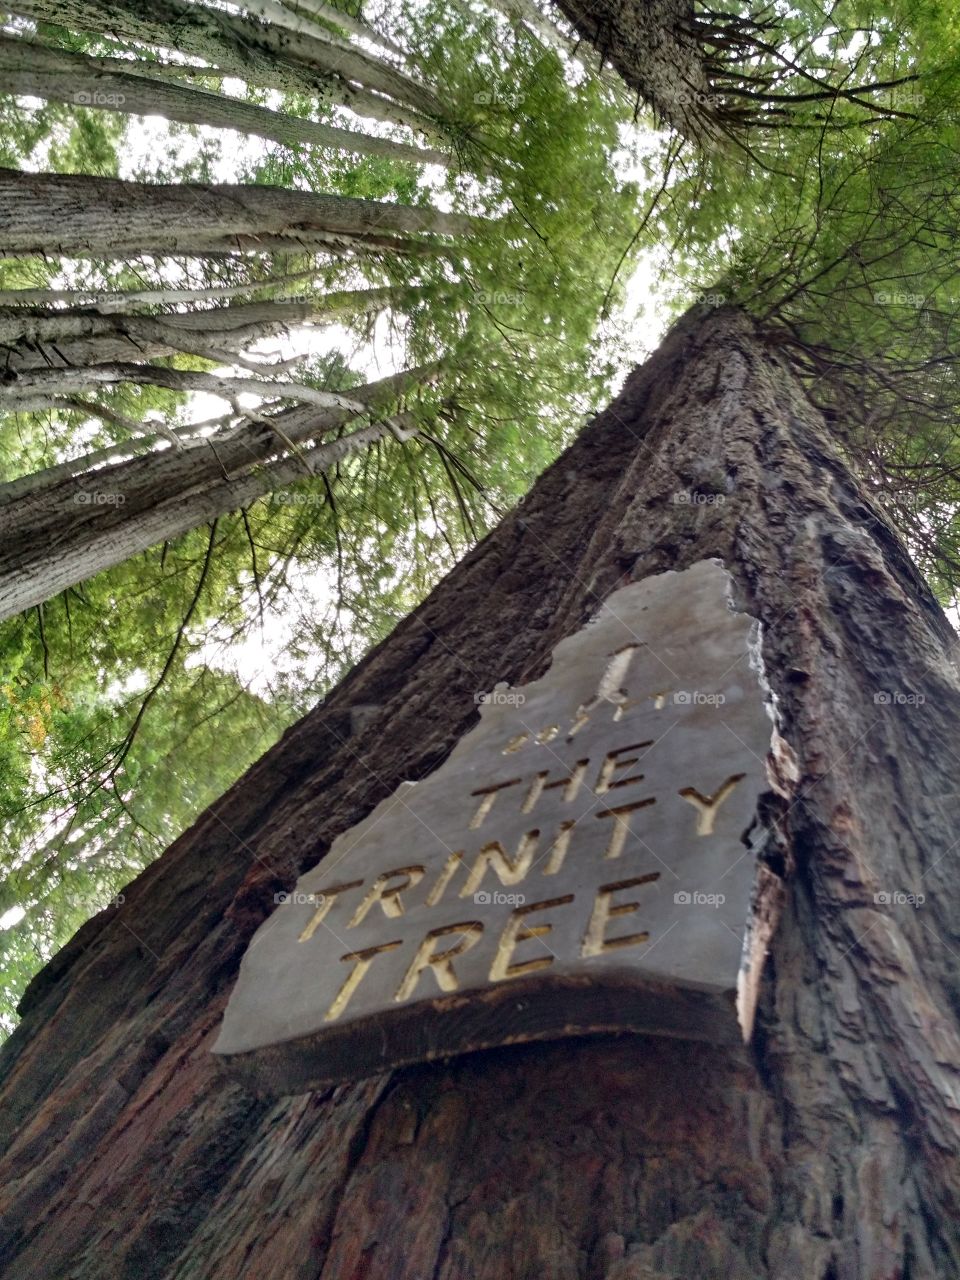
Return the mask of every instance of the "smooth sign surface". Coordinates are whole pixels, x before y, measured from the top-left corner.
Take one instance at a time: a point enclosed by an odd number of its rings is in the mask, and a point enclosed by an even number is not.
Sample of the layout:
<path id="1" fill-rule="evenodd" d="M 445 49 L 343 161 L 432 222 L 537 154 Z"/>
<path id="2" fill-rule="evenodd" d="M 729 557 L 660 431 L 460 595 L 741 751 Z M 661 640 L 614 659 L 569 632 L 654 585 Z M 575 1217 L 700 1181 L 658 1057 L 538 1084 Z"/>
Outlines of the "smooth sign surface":
<path id="1" fill-rule="evenodd" d="M 639 1030 L 716 1040 L 739 1036 L 735 1003 L 756 868 L 745 837 L 767 782 L 765 763 L 772 731 L 758 669 L 757 623 L 731 608 L 729 576 L 716 561 L 704 561 L 681 573 L 667 573 L 626 587 L 611 595 L 590 624 L 558 645 L 547 675 L 515 691 L 499 685 L 481 707 L 481 720 L 437 771 L 419 784 L 406 784 L 338 840 L 252 938 L 215 1049 L 252 1084 L 287 1093 L 368 1075 L 387 1067 L 500 1044 L 600 1031 Z"/>

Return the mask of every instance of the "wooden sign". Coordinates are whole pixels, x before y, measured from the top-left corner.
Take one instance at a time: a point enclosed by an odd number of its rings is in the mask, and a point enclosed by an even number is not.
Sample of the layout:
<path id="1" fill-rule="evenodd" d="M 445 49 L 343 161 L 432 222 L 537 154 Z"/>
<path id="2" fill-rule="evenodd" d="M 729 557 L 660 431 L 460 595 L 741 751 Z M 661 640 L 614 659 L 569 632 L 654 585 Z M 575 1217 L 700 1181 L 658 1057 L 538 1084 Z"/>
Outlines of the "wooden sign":
<path id="1" fill-rule="evenodd" d="M 482 1047 L 597 1032 L 640 1031 L 724 1041 L 739 1036 L 735 993 L 750 951 L 745 945 L 757 867 L 746 837 L 767 782 L 765 762 L 773 731 L 760 677 L 756 622 L 731 607 L 729 577 L 717 561 L 704 561 L 683 572 L 655 576 L 615 591 L 585 628 L 558 644 L 548 674 L 522 688 L 499 687 L 481 696 L 481 719 L 430 778 L 403 786 L 334 844 L 253 937 L 214 1051 L 250 1083 L 278 1092 L 293 1092 Z"/>

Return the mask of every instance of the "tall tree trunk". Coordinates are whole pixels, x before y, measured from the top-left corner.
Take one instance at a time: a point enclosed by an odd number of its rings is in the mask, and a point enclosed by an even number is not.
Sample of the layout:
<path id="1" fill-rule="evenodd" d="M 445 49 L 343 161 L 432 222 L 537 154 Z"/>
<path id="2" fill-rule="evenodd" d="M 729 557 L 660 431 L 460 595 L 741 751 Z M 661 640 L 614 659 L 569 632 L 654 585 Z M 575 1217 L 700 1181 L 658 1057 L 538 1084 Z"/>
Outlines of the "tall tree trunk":
<path id="1" fill-rule="evenodd" d="M 384 138 L 319 123 L 206 90 L 164 81 L 150 76 L 150 62 L 136 62 L 137 74 L 130 74 L 130 64 L 120 59 L 90 57 L 20 39 L 0 36 L 0 63 L 5 91 L 134 115 L 159 115 L 169 120 L 228 129 L 277 141 L 289 146 L 308 145 L 379 156 L 399 161 L 450 165 L 450 155 L 441 151 L 425 149 Z"/>
<path id="2" fill-rule="evenodd" d="M 608 62 L 640 100 L 650 105 L 660 118 L 688 137 L 703 138 L 713 131 L 712 111 L 713 93 L 705 51 L 696 38 L 693 0 L 647 0 L 642 4 L 629 4 L 622 0 L 595 0 L 588 8 L 575 0 L 556 0 L 558 7 L 580 36 L 594 45 L 602 63 Z"/>
<path id="3" fill-rule="evenodd" d="M 21 1279 L 296 1277 L 336 1280 L 757 1280 L 937 1280 L 960 1273 L 960 1222 L 956 725 L 960 706 L 950 627 L 892 531 L 828 442 L 824 423 L 786 366 L 742 313 L 726 310 L 689 316 L 527 498 L 404 623 L 127 890 L 124 905 L 100 914 L 36 977 L 23 1002 L 24 1021 L 2 1054 L 4 1276 Z M 552 649 L 624 581 L 685 566 L 718 556 L 735 579 L 739 605 L 761 620 L 764 664 L 780 709 L 781 781 L 792 797 L 766 816 L 787 901 L 764 975 L 757 1031 L 745 1049 L 650 1037 L 598 1038 L 495 1050 L 318 1093 L 272 1101 L 249 1096 L 217 1070 L 209 1051 L 246 942 L 273 907 L 274 896 L 401 781 L 433 770 L 475 718 L 474 694 L 503 679 L 520 684 L 543 672 Z M 900 892 L 926 896 L 922 907 L 877 900 Z M 356 704 L 380 708 L 350 734 Z"/>
<path id="4" fill-rule="evenodd" d="M 16 563 L 5 574 L 0 567 L 0 618 L 15 615 L 98 573 L 229 512 L 243 509 L 255 500 L 307 476 L 326 471 L 350 455 L 388 436 L 392 423 L 382 420 L 340 435 L 336 439 L 301 450 L 298 457 L 278 459 L 233 478 L 216 480 L 187 492 L 164 497 L 128 516 L 123 507 L 111 522 L 85 519 L 89 506 L 80 506 L 62 522 L 67 527 L 39 545 L 37 556 Z M 169 452 L 158 457 L 155 469 L 158 482 L 163 485 L 167 471 L 175 469 L 180 458 Z M 117 493 L 94 488 L 83 495 L 86 503 L 117 502 Z"/>
<path id="5" fill-rule="evenodd" d="M 389 415 L 398 398 L 435 374 L 426 366 L 353 389 L 349 400 L 322 392 L 331 403 L 340 399 L 346 407 L 302 406 L 199 441 L 192 440 L 181 450 L 168 449 L 131 458 L 110 466 L 65 474 L 59 466 L 38 474 L 32 486 L 19 481 L 0 487 L 0 619 L 12 616 L 101 571 L 306 476 L 318 472 L 396 431 L 396 420 Z M 372 423 L 338 434 L 364 411 L 375 419 Z"/>
<path id="6" fill-rule="evenodd" d="M 301 35 L 279 26 L 185 0 L 153 0 L 148 9 L 134 0 L 17 0 L 15 11 L 36 21 L 186 53 L 243 80 L 346 105 L 360 115 L 437 133 L 442 104 L 429 88 L 333 35 Z"/>
<path id="7" fill-rule="evenodd" d="M 317 274 L 315 269 L 281 275 L 270 276 L 233 285 L 214 285 L 196 288 L 115 289 L 111 291 L 74 289 L 63 290 L 40 288 L 0 290 L 0 306 L 39 306 L 54 303 L 66 303 L 72 306 L 89 306 L 104 314 L 111 311 L 136 312 L 144 305 L 182 305 L 202 301 L 217 301 L 249 295 L 268 290 L 273 299 L 287 298 L 292 294 L 312 291 L 306 283 L 300 291 L 292 286 L 307 281 L 315 282 Z"/>
<path id="8" fill-rule="evenodd" d="M 383 34 L 370 26 L 362 20 L 354 17 L 340 9 L 325 3 L 321 0 L 283 0 L 285 6 L 295 12 L 303 12 L 319 18 L 326 23 L 379 45 L 384 49 L 401 57 L 404 57 L 404 50 Z"/>
<path id="9" fill-rule="evenodd" d="M 148 365 L 116 364 L 91 366 L 84 368 L 50 368 L 25 371 L 11 386 L 0 387 L 0 408 L 35 409 L 49 403 L 50 396 L 87 390 L 100 385 L 112 385 L 124 382 L 161 386 L 177 392 L 201 391 L 231 400 L 245 393 L 259 394 L 266 400 L 274 398 L 311 403 L 323 408 L 350 404 L 346 397 L 319 390 L 306 384 L 213 374 Z M 355 411 L 362 411 L 362 404 L 354 401 Z M 200 354 L 212 354 L 200 348 Z"/>
<path id="10" fill-rule="evenodd" d="M 138 254 L 198 254 L 284 248 L 289 250 L 333 247 L 358 242 L 392 249 L 396 243 L 380 233 L 462 235 L 479 226 L 483 220 L 431 209 L 325 194 L 309 194 L 276 187 L 252 185 L 148 184 L 82 175 L 36 174 L 0 168 L 0 251 L 4 256 L 56 254 L 115 258 Z"/>
<path id="11" fill-rule="evenodd" d="M 101 404 L 78 397 L 67 397 L 52 400 L 51 407 L 78 414 L 83 421 L 98 418 L 104 423 L 121 429 L 127 438 L 122 441 L 52 465 L 42 471 L 19 476 L 15 479 L 0 483 L 0 506 L 30 493 L 99 467 L 145 452 L 162 439 L 180 449 L 192 437 L 198 437 L 210 432 L 209 420 L 185 423 L 173 428 L 164 423 L 151 421 L 148 425 L 129 418 Z M 228 420 L 235 415 L 229 413 L 224 417 Z"/>
<path id="12" fill-rule="evenodd" d="M 133 0 L 110 4 L 95 0 L 18 0 L 17 13 L 73 32 L 85 31 L 195 56 L 212 67 L 249 83 L 272 87 L 287 93 L 303 93 L 321 102 L 347 106 L 358 115 L 439 136 L 440 103 L 431 90 L 331 35 L 328 40 L 299 36 L 280 27 L 183 0 L 157 0 L 147 9 Z"/>
<path id="13" fill-rule="evenodd" d="M 105 310 L 93 305 L 50 309 L 0 306 L 0 347 L 7 386 L 0 388 L 0 402 L 20 399 L 16 375 L 29 370 L 51 375 L 52 383 L 58 370 L 70 370 L 71 377 L 82 378 L 86 365 L 128 363 L 183 352 L 233 363 L 235 358 L 258 341 L 291 331 L 294 326 L 334 323 L 340 317 L 372 314 L 432 299 L 453 299 L 455 288 L 385 286 L 367 289 L 331 291 L 309 301 L 241 302 L 222 307 L 149 315 L 117 305 Z M 247 361 L 248 366 L 270 368 Z M 93 374 L 92 382 L 105 380 Z"/>
<path id="14" fill-rule="evenodd" d="M 289 326 L 311 316 L 309 305 L 260 304 L 245 317 L 229 314 L 232 308 L 159 316 L 110 314 L 102 315 L 90 308 L 52 310 L 0 309 L 0 347 L 4 352 L 5 385 L 0 390 L 0 402 L 8 403 L 28 397 L 46 380 L 52 387 L 62 373 L 78 387 L 88 365 L 127 364 L 182 352 L 233 364 L 243 350 L 258 341 L 287 331 Z M 112 380 L 93 373 L 89 378 L 89 384 Z M 32 384 L 30 373 L 35 373 L 40 381 Z M 277 311 L 262 310 L 274 305 Z"/>

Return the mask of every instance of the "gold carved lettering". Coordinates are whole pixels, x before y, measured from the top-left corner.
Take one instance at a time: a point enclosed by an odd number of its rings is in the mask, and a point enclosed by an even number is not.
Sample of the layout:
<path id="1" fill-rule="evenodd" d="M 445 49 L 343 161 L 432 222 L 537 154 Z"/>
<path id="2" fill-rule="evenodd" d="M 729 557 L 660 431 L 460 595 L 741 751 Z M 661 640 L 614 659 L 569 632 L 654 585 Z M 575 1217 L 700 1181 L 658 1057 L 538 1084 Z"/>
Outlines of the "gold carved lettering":
<path id="1" fill-rule="evenodd" d="M 483 933 L 483 925 L 478 920 L 443 927 L 430 931 L 422 941 L 394 997 L 397 1002 L 405 1000 L 415 991 L 421 973 L 426 969 L 431 969 L 441 990 L 445 992 L 456 992 L 459 984 L 452 964 L 452 960 L 476 945 Z M 458 941 L 444 951 L 436 951 L 440 939 L 453 934 L 460 935 Z"/>
<path id="2" fill-rule="evenodd" d="M 304 942 L 309 940 L 326 917 L 333 906 L 338 896 L 349 890 L 363 886 L 363 880 L 357 880 L 352 882 L 327 889 L 320 895 L 320 904 L 308 923 L 299 936 L 298 942 Z"/>
<path id="3" fill-rule="evenodd" d="M 354 966 L 331 1005 L 325 1016 L 324 1021 L 329 1022 L 339 1018 L 377 955 L 395 949 L 401 945 L 401 941 L 394 941 L 347 954 L 341 957 L 341 962 L 353 962 Z"/>
<path id="4" fill-rule="evenodd" d="M 645 775 L 637 774 L 624 778 L 614 778 L 617 770 L 627 769 L 639 762 L 640 758 L 636 756 L 625 759 L 619 759 L 625 752 L 642 750 L 653 746 L 653 739 L 616 748 L 607 753 L 600 768 L 594 790 L 597 795 L 604 794 L 609 790 L 629 785 L 643 780 Z"/>
<path id="5" fill-rule="evenodd" d="M 425 905 L 429 907 L 438 904 L 447 886 L 455 874 L 462 860 L 463 851 L 453 851 L 448 855 L 440 874 L 430 891 L 425 901 Z"/>
<path id="6" fill-rule="evenodd" d="M 721 805 L 739 783 L 746 775 L 741 773 L 728 778 L 712 796 L 705 796 L 693 787 L 684 788 L 678 794 L 697 809 L 697 825 L 696 834 L 700 836 L 710 836 L 713 832 L 717 813 Z"/>
<path id="7" fill-rule="evenodd" d="M 528 927 L 524 922 L 531 913 L 564 905 L 574 901 L 574 895 L 570 894 L 558 898 L 519 907 L 512 912 L 498 942 L 497 952 L 489 973 L 489 981 L 500 981 L 541 970 L 550 966 L 555 958 L 552 950 L 548 956 L 538 957 L 511 964 L 510 960 L 516 947 L 522 942 L 542 937 L 552 930 L 552 923 L 546 922 Z"/>
<path id="8" fill-rule="evenodd" d="M 572 831 L 576 824 L 574 820 L 564 820 L 560 825 L 556 835 L 548 851 L 548 858 L 543 870 L 544 875 L 556 874 L 561 868 L 569 848 Z"/>
<path id="9" fill-rule="evenodd" d="M 513 779 L 478 789 L 470 793 L 472 797 L 481 796 L 480 802 L 469 824 L 470 830 L 479 828 L 492 807 L 499 792 L 504 789 L 519 784 L 523 779 L 515 778 Z"/>
<path id="10" fill-rule="evenodd" d="M 544 791 L 563 787 L 563 801 L 570 802 L 575 798 L 589 763 L 588 759 L 577 761 L 569 776 L 549 782 L 545 781 L 549 776 L 549 772 L 541 772 L 536 775 L 529 787 L 521 809 L 524 814 L 530 813 Z"/>
<path id="11" fill-rule="evenodd" d="M 599 887 L 581 949 L 581 956 L 585 958 L 599 955 L 614 949 L 644 943 L 649 939 L 649 932 L 636 933 L 609 939 L 605 936 L 608 923 L 612 918 L 633 913 L 639 909 L 639 902 L 612 903 L 612 895 L 619 891 L 654 882 L 660 878 L 660 873 L 656 872 Z"/>
<path id="12" fill-rule="evenodd" d="M 609 841 L 604 854 L 604 859 L 615 859 L 621 857 L 630 830 L 629 823 L 625 820 L 626 816 L 637 810 L 648 807 L 656 803 L 655 797 L 651 797 L 628 804 L 604 809 L 597 812 L 595 816 L 599 819 L 613 818 L 613 824 Z"/>
<path id="13" fill-rule="evenodd" d="M 524 879 L 531 867 L 538 843 L 540 832 L 535 829 L 521 836 L 515 856 L 512 860 L 500 842 L 494 841 L 487 844 L 479 851 L 460 894 L 463 898 L 472 895 L 479 889 L 488 866 L 492 867 L 504 886 L 515 885 Z"/>
<path id="14" fill-rule="evenodd" d="M 347 927 L 355 927 L 364 920 L 372 907 L 378 902 L 385 916 L 396 919 L 404 914 L 404 909 L 400 894 L 407 889 L 419 883 L 425 873 L 425 868 L 419 864 L 383 873 L 376 880 L 349 922 Z M 399 877 L 401 878 L 398 884 L 389 883 Z"/>

